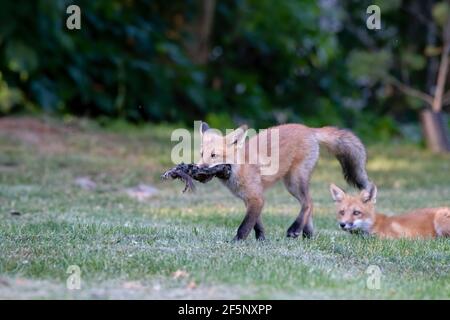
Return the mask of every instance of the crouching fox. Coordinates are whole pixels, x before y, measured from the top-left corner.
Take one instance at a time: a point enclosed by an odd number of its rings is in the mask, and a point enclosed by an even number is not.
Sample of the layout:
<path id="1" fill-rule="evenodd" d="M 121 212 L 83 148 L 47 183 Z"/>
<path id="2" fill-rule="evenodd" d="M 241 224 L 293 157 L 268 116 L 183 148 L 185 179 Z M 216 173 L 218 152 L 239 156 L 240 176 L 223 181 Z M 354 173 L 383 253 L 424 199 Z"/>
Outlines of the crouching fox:
<path id="1" fill-rule="evenodd" d="M 337 217 L 340 227 L 348 232 L 359 231 L 377 236 L 381 238 L 423 238 L 450 237 L 450 208 L 446 207 L 417 209 L 401 215 L 395 216 L 388 216 L 375 212 L 375 206 L 377 191 L 376 185 L 372 185 L 369 190 L 364 190 L 358 195 L 349 195 L 332 183 L 330 187 L 331 195 L 337 206 Z"/>
<path id="2" fill-rule="evenodd" d="M 261 217 L 261 213 L 264 205 L 264 191 L 278 181 L 282 179 L 287 189 L 301 204 L 301 209 L 297 217 L 287 231 L 287 236 L 295 238 L 301 234 L 305 237 L 311 237 L 313 233 L 313 204 L 309 190 L 310 178 L 319 156 L 319 145 L 323 145 L 336 156 L 341 165 L 347 182 L 361 189 L 367 189 L 371 185 L 366 172 L 366 151 L 360 140 L 350 131 L 333 127 L 311 128 L 298 124 L 287 124 L 269 128 L 246 140 L 247 127 L 243 126 L 224 136 L 209 128 L 203 121 L 200 127 L 201 143 L 200 153 L 201 159 L 198 165 L 211 167 L 219 164 L 228 163 L 232 165 L 231 177 L 223 182 L 233 194 L 244 201 L 246 208 L 246 215 L 238 229 L 234 240 L 241 240 L 246 238 L 253 228 L 257 239 L 264 240 L 264 229 Z M 276 158 L 271 160 L 278 161 L 277 171 L 265 174 L 262 169 L 264 165 L 261 159 L 267 160 L 266 151 L 270 155 L 278 154 Z M 262 139 L 266 139 L 275 132 L 277 137 L 276 145 L 269 140 L 265 151 L 259 144 Z"/>

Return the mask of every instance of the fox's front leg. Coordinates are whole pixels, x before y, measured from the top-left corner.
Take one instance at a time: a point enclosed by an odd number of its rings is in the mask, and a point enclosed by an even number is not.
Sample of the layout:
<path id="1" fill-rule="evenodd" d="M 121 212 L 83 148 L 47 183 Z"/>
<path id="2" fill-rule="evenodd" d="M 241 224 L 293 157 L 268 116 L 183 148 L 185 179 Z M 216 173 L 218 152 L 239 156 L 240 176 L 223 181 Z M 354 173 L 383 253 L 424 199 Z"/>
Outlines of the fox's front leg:
<path id="1" fill-rule="evenodd" d="M 257 240 L 265 240 L 265 234 L 264 227 L 262 223 L 261 217 L 260 215 L 256 222 L 255 227 L 254 225 L 255 236 Z"/>
<path id="2" fill-rule="evenodd" d="M 263 197 L 255 197 L 244 200 L 246 205 L 246 215 L 243 221 L 239 227 L 236 235 L 233 240 L 235 241 L 242 240 L 246 239 L 249 234 L 254 227 L 255 229 L 255 234 L 258 239 L 264 239 L 264 231 L 260 217 L 264 203 Z"/>

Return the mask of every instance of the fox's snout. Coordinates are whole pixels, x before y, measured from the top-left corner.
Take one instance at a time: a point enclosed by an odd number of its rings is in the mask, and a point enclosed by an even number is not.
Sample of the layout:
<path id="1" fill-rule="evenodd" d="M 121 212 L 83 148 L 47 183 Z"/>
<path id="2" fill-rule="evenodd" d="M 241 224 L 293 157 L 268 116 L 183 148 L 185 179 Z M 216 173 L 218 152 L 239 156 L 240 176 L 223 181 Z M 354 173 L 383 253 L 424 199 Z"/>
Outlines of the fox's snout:
<path id="1" fill-rule="evenodd" d="M 345 230 L 349 230 L 353 228 L 353 222 L 340 222 L 339 224 L 341 228 L 341 229 Z"/>
<path id="2" fill-rule="evenodd" d="M 211 168 L 218 165 L 223 164 L 221 163 L 210 164 L 206 163 L 197 163 L 197 166 L 201 168 Z"/>

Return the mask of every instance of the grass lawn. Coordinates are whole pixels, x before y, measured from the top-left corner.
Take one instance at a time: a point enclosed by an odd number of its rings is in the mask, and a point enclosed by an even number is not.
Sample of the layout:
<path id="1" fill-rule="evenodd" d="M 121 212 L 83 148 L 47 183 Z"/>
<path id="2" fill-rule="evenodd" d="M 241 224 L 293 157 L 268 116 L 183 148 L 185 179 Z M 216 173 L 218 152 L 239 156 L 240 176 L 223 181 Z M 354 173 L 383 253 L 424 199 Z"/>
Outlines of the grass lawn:
<path id="1" fill-rule="evenodd" d="M 159 182 L 161 172 L 173 165 L 170 161 L 170 128 L 162 126 L 148 126 L 140 129 L 118 124 L 102 129 L 89 122 L 78 120 L 65 123 L 50 119 L 4 118 L 0 120 L 0 299 L 17 298 L 145 298 L 155 299 L 202 298 L 349 299 L 393 298 L 450 299 L 450 239 L 418 241 L 402 240 L 392 241 L 352 236 L 338 229 L 328 187 L 330 181 L 347 188 L 336 160 L 323 152 L 312 179 L 316 236 L 312 240 L 286 239 L 285 232 L 298 213 L 299 205 L 280 184 L 268 192 L 263 216 L 268 241 L 257 242 L 253 235 L 243 243 L 229 243 L 243 217 L 244 208 L 242 202 L 234 197 L 217 181 L 202 185 L 198 184 L 196 193 L 182 194 L 183 185 L 180 181 Z M 414 146 L 394 145 L 369 146 L 368 174 L 379 185 L 378 210 L 390 214 L 397 214 L 417 207 L 450 205 L 450 155 L 433 155 Z M 140 184 L 152 185 L 158 189 L 158 194 L 140 202 L 127 194 L 125 190 Z M 67 267 L 77 264 L 81 270 L 81 290 L 66 289 Z M 380 290 L 367 290 L 367 267 L 377 265 L 382 271 Z M 97 185 L 91 190 L 82 188 L 74 182 L 80 177 L 85 177 Z"/>

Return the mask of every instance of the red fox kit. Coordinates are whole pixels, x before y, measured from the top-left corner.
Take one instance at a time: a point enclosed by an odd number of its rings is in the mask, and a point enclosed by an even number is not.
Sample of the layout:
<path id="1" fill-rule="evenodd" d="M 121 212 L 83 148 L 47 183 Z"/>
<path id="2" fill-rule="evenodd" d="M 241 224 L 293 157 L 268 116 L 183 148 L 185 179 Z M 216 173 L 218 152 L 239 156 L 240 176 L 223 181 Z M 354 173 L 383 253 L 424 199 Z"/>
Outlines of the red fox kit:
<path id="1" fill-rule="evenodd" d="M 247 210 L 245 218 L 238 229 L 234 240 L 245 239 L 253 228 L 257 239 L 264 239 L 264 229 L 260 215 L 264 204 L 264 191 L 278 181 L 282 179 L 287 189 L 301 204 L 301 209 L 296 219 L 287 231 L 287 236 L 295 238 L 302 234 L 306 237 L 311 237 L 313 233 L 313 222 L 312 217 L 313 205 L 309 190 L 309 184 L 310 178 L 319 156 L 319 144 L 322 144 L 336 156 L 341 165 L 347 182 L 354 185 L 360 189 L 368 188 L 370 184 L 365 170 L 366 158 L 366 151 L 360 140 L 352 132 L 332 127 L 311 128 L 298 124 L 287 124 L 267 129 L 246 140 L 247 127 L 243 126 L 225 136 L 219 134 L 210 129 L 208 125 L 203 122 L 200 127 L 201 141 L 201 161 L 197 164 L 210 167 L 219 164 L 228 163 L 232 165 L 231 177 L 223 182 L 232 193 L 244 201 Z M 259 144 L 264 139 L 275 134 L 278 138 L 275 143 L 268 141 L 266 150 L 270 156 L 277 155 L 272 161 L 278 161 L 276 171 L 264 174 L 262 169 L 263 163 L 267 158 Z M 251 160 L 256 158 L 256 162 Z"/>
<path id="2" fill-rule="evenodd" d="M 427 208 L 419 209 L 397 216 L 387 216 L 376 212 L 375 207 L 377 188 L 373 184 L 369 190 L 363 190 L 360 194 L 355 196 L 349 195 L 335 185 L 331 183 L 330 191 L 338 210 L 337 217 L 340 227 L 347 231 L 362 231 L 366 233 L 375 235 L 381 238 L 423 238 L 450 237 L 450 208 L 446 207 L 436 208 Z"/>

